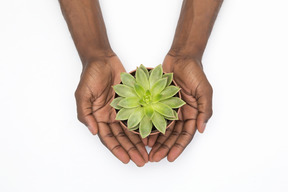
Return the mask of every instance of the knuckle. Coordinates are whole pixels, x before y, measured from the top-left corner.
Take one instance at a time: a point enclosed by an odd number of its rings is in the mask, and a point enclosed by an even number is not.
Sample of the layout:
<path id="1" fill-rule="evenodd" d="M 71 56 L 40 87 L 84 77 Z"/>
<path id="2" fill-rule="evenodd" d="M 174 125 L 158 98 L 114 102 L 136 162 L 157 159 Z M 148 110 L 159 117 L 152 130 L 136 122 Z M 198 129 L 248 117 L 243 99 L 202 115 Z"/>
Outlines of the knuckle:
<path id="1" fill-rule="evenodd" d="M 180 133 L 178 131 L 174 130 L 173 130 L 171 134 L 174 136 L 179 136 Z"/>
<path id="2" fill-rule="evenodd" d="M 178 143 L 175 143 L 174 146 L 182 150 L 186 149 L 185 148 L 182 144 Z"/>
<path id="3" fill-rule="evenodd" d="M 79 90 L 80 89 L 76 89 L 74 93 L 74 97 L 77 99 L 78 99 L 80 95 Z"/>
<path id="4" fill-rule="evenodd" d="M 167 145 L 165 144 L 162 144 L 160 148 L 167 150 L 169 150 L 171 148 Z"/>
<path id="5" fill-rule="evenodd" d="M 115 136 L 118 137 L 125 137 L 127 135 L 122 131 L 120 132 Z"/>
<path id="6" fill-rule="evenodd" d="M 140 142 L 135 143 L 135 146 L 139 145 L 144 146 L 143 142 L 142 141 L 138 141 Z"/>
<path id="7" fill-rule="evenodd" d="M 84 119 L 83 116 L 78 113 L 77 115 L 77 119 L 81 122 L 84 123 Z"/>
<path id="8" fill-rule="evenodd" d="M 112 151 L 117 150 L 121 148 L 121 145 L 119 144 L 115 146 L 110 150 Z"/>
<path id="9" fill-rule="evenodd" d="M 129 153 L 133 151 L 137 150 L 135 146 L 130 147 L 127 151 L 127 153 Z"/>
<path id="10" fill-rule="evenodd" d="M 111 138 L 115 136 L 110 132 L 111 133 L 107 133 L 104 137 L 106 137 Z"/>
<path id="11" fill-rule="evenodd" d="M 181 135 L 185 137 L 189 137 L 189 138 L 193 136 L 192 134 L 187 131 L 183 131 L 182 130 Z"/>

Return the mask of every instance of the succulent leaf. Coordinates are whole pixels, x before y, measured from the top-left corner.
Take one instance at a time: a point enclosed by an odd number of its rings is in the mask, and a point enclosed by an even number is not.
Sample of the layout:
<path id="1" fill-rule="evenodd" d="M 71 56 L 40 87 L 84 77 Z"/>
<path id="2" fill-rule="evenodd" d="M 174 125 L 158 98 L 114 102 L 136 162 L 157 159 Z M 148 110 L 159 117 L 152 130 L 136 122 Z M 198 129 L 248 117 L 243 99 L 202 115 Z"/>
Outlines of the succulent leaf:
<path id="1" fill-rule="evenodd" d="M 178 116 L 177 112 L 174 110 L 173 109 L 174 117 L 169 117 L 165 116 L 165 119 L 170 120 L 178 120 L 179 119 Z"/>
<path id="2" fill-rule="evenodd" d="M 163 116 L 157 112 L 154 112 L 154 114 L 152 118 L 152 122 L 156 128 L 158 130 L 162 133 L 165 134 L 167 123 Z"/>
<path id="3" fill-rule="evenodd" d="M 138 97 L 128 97 L 123 99 L 117 104 L 120 106 L 124 108 L 134 108 L 140 106 L 139 99 Z"/>
<path id="4" fill-rule="evenodd" d="M 164 77 L 167 78 L 167 82 L 166 86 L 168 86 L 172 83 L 173 77 L 173 73 L 166 73 L 163 75 L 163 79 Z"/>
<path id="5" fill-rule="evenodd" d="M 161 79 L 163 74 L 163 70 L 161 64 L 157 66 L 153 69 L 152 69 L 149 79 L 150 86 L 151 88 L 154 84 L 155 83 L 160 79 Z"/>
<path id="6" fill-rule="evenodd" d="M 145 73 L 148 79 L 149 79 L 149 73 L 146 67 L 142 64 L 141 63 L 140 67 Z"/>
<path id="7" fill-rule="evenodd" d="M 161 94 L 157 94 L 153 96 L 152 99 L 153 104 L 154 103 L 158 102 L 161 98 L 162 97 Z"/>
<path id="8" fill-rule="evenodd" d="M 131 131 L 134 131 L 138 129 L 139 129 L 139 125 L 136 126 L 128 129 Z"/>
<path id="9" fill-rule="evenodd" d="M 130 87 L 126 85 L 120 84 L 116 84 L 118 85 L 113 86 L 113 88 L 118 95 L 122 97 L 136 97 L 137 95 L 132 87 Z"/>
<path id="10" fill-rule="evenodd" d="M 177 97 L 172 97 L 161 101 L 160 102 L 165 104 L 172 108 L 178 108 L 184 105 L 185 103 L 183 100 Z"/>
<path id="11" fill-rule="evenodd" d="M 152 128 L 152 123 L 151 119 L 147 116 L 145 115 L 140 122 L 139 129 L 140 134 L 142 138 L 146 138 L 151 132 Z"/>
<path id="12" fill-rule="evenodd" d="M 131 128 L 137 126 L 142 119 L 144 115 L 144 112 L 143 107 L 140 107 L 138 108 L 129 116 L 127 124 L 128 124 L 128 128 Z"/>
<path id="13" fill-rule="evenodd" d="M 115 119 L 118 120 L 127 120 L 132 113 L 136 110 L 136 108 L 132 108 L 126 109 L 128 108 L 122 108 L 117 114 Z"/>
<path id="14" fill-rule="evenodd" d="M 145 115 L 149 117 L 149 118 L 153 118 L 152 117 L 154 113 L 154 110 L 152 106 L 150 105 L 148 105 L 144 107 L 144 109 Z"/>
<path id="15" fill-rule="evenodd" d="M 163 74 L 163 70 L 161 65 L 159 65 L 153 69 L 149 70 L 141 64 L 135 73 L 135 77 L 128 73 L 120 73 L 122 84 L 114 85 L 113 88 L 118 96 L 109 104 L 114 108 L 119 110 L 116 116 L 116 120 L 120 120 L 122 121 L 127 120 L 127 127 L 130 131 L 135 130 L 139 131 L 142 138 L 147 137 L 151 132 L 153 126 L 162 133 L 165 133 L 167 125 L 167 120 L 178 120 L 178 113 L 172 109 L 177 109 L 185 104 L 185 102 L 179 98 L 173 96 L 179 92 L 180 88 L 169 84 L 171 84 L 173 80 L 173 73 L 167 73 Z"/>
<path id="16" fill-rule="evenodd" d="M 165 116 L 170 117 L 174 117 L 174 114 L 172 108 L 171 108 L 167 105 L 160 102 L 156 103 L 153 104 L 153 109 L 159 113 Z"/>
<path id="17" fill-rule="evenodd" d="M 152 95 L 156 95 L 162 92 L 165 87 L 166 87 L 167 79 L 168 78 L 162 78 L 160 79 L 156 82 L 155 83 L 152 87 L 151 89 L 151 93 Z"/>
<path id="18" fill-rule="evenodd" d="M 123 84 L 128 86 L 130 87 L 134 87 L 134 85 L 136 82 L 135 78 L 130 74 L 128 73 L 123 72 L 119 75 L 121 76 L 121 80 Z"/>
<path id="19" fill-rule="evenodd" d="M 149 81 L 146 74 L 145 73 L 141 68 L 137 68 L 136 73 L 136 82 L 140 84 L 145 90 L 149 90 Z"/>
<path id="20" fill-rule="evenodd" d="M 164 100 L 174 96 L 175 94 L 179 92 L 180 88 L 175 86 L 170 86 L 166 87 L 161 93 L 161 96 L 160 100 Z"/>
<path id="21" fill-rule="evenodd" d="M 145 106 L 147 106 L 147 103 L 142 99 L 139 100 L 140 105 Z"/>
<path id="22" fill-rule="evenodd" d="M 145 90 L 140 84 L 136 83 L 134 85 L 134 89 L 138 96 L 141 98 L 144 96 L 145 92 Z"/>
<path id="23" fill-rule="evenodd" d="M 111 106 L 116 109 L 121 109 L 122 107 L 117 104 L 124 98 L 122 97 L 118 97 L 114 99 L 110 104 L 110 106 Z"/>

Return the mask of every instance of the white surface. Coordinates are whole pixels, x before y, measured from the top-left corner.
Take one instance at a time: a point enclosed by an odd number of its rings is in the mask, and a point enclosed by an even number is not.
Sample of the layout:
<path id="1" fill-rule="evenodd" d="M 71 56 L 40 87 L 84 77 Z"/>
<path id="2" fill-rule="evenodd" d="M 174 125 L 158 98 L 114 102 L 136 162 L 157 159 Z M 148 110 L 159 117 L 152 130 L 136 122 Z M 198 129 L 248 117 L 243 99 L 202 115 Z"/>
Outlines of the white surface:
<path id="1" fill-rule="evenodd" d="M 125 165 L 118 160 L 102 145 L 97 136 L 93 137 L 85 127 L 77 121 L 74 94 L 79 78 L 81 67 L 80 61 L 56 0 L 32 0 L 27 1 L 11 0 L 1 1 L 0 12 L 0 119 L 0 192 L 38 192 L 121 191 L 126 192 L 163 191 L 170 192 L 174 191 L 221 192 L 264 192 L 269 191 L 288 192 L 288 128 L 287 117 L 288 99 L 287 82 L 288 48 L 287 1 L 279 0 L 272 1 L 264 0 L 225 0 L 217 20 L 203 59 L 206 73 L 214 89 L 214 115 L 203 135 L 197 134 L 192 142 L 174 163 L 169 163 L 166 159 L 158 163 L 148 163 L 144 168 L 138 168 L 132 163 Z M 182 0 L 140 0 L 136 1 L 122 0 L 102 0 L 101 4 L 111 43 L 128 71 L 142 63 L 148 66 L 155 66 L 162 61 L 171 44 L 180 10 Z"/>

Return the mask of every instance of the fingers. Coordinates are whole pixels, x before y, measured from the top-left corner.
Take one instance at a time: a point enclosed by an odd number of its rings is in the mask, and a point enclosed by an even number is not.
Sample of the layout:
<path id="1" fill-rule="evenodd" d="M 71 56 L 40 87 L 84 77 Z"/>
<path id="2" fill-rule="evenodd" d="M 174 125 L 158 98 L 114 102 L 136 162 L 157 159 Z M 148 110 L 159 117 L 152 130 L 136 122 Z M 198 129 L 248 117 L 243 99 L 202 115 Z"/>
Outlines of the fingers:
<path id="1" fill-rule="evenodd" d="M 186 147 L 191 141 L 196 131 L 196 124 L 195 120 L 188 120 L 184 122 L 183 129 L 181 133 L 176 141 L 170 150 L 167 157 L 168 161 L 172 162 L 183 152 Z"/>
<path id="2" fill-rule="evenodd" d="M 157 139 L 159 134 L 155 134 L 157 135 L 153 135 L 149 136 L 148 141 L 148 146 L 152 148 L 154 145 Z"/>
<path id="3" fill-rule="evenodd" d="M 171 134 L 173 130 L 174 132 L 174 126 L 170 126 L 172 127 L 169 127 L 166 131 L 165 135 L 161 134 L 160 133 L 156 141 L 149 154 L 149 161 L 152 162 L 154 161 L 153 157 L 154 155 L 161 146 L 167 139 Z"/>
<path id="4" fill-rule="evenodd" d="M 148 138 L 147 137 L 143 139 L 142 140 L 143 143 L 146 147 L 148 144 Z"/>
<path id="5" fill-rule="evenodd" d="M 146 163 L 148 162 L 148 154 L 146 150 L 145 146 L 142 141 L 140 137 L 137 135 L 131 132 L 126 129 L 123 128 L 124 131 L 127 136 L 130 140 L 136 147 L 138 151 L 139 151 Z"/>
<path id="6" fill-rule="evenodd" d="M 121 161 L 126 164 L 130 161 L 130 158 L 126 150 L 123 148 L 115 137 L 110 128 L 106 123 L 99 123 L 99 133 L 98 135 L 101 141 L 116 157 Z"/>
<path id="7" fill-rule="evenodd" d="M 158 162 L 162 159 L 166 157 L 169 151 L 176 141 L 181 133 L 183 125 L 183 122 L 181 121 L 177 121 L 174 128 L 167 137 L 165 141 L 164 142 L 160 141 L 155 144 L 155 147 L 153 151 L 151 149 L 151 158 L 150 158 L 152 162 Z"/>
<path id="8" fill-rule="evenodd" d="M 130 158 L 136 165 L 140 167 L 144 166 L 146 162 L 136 147 L 130 140 L 127 136 L 124 131 L 118 123 L 113 123 L 111 124 L 110 124 L 112 132 L 115 137 L 120 144 L 126 151 L 130 157 Z M 135 139 L 135 137 L 133 137 L 134 141 L 138 142 Z M 139 141 L 141 141 L 140 138 Z M 148 157 L 147 158 L 148 160 Z"/>
<path id="9" fill-rule="evenodd" d="M 213 91 L 211 86 L 209 85 L 210 86 L 205 86 L 207 87 L 205 91 L 200 95 L 197 101 L 198 107 L 197 125 L 197 128 L 200 133 L 203 133 L 206 127 L 206 124 L 211 117 L 212 115 L 212 97 Z"/>
<path id="10" fill-rule="evenodd" d="M 94 116 L 93 117 L 92 108 L 92 103 L 91 103 L 89 98 L 85 99 L 77 94 L 76 92 L 75 95 L 76 99 L 77 107 L 78 120 L 88 127 L 88 128 L 93 135 L 96 135 L 98 132 L 98 125 Z"/>

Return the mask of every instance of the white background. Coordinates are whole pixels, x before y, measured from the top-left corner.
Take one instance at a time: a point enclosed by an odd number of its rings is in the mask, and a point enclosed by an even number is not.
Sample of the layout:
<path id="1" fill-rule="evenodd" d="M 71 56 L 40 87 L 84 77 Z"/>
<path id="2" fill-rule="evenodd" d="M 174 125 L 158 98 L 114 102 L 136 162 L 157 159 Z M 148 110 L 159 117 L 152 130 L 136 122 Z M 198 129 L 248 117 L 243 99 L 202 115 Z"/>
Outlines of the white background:
<path id="1" fill-rule="evenodd" d="M 267 191 L 288 192 L 288 125 L 287 121 L 288 97 L 287 85 L 288 45 L 288 2 L 284 0 L 226 0 L 223 4 L 216 22 L 203 59 L 205 71 L 214 89 L 214 114 L 204 134 L 197 134 L 181 156 L 171 164 L 165 159 L 158 163 L 148 163 L 142 168 L 138 168 L 131 162 L 126 166 L 115 158 L 101 143 L 97 136 L 92 136 L 84 125 L 77 121 L 74 94 L 81 73 L 81 64 L 69 32 L 56 0 L 11 0 L 7 1 L 1 0 L 0 15 L 0 192 L 7 192 L 77 192 L 104 191 L 143 192 L 149 191 L 184 192 L 188 191 L 205 192 L 260 192 Z M 111 44 L 128 71 L 141 64 L 153 67 L 161 63 L 171 44 L 180 11 L 182 0 L 102 0 L 101 5 Z"/>

